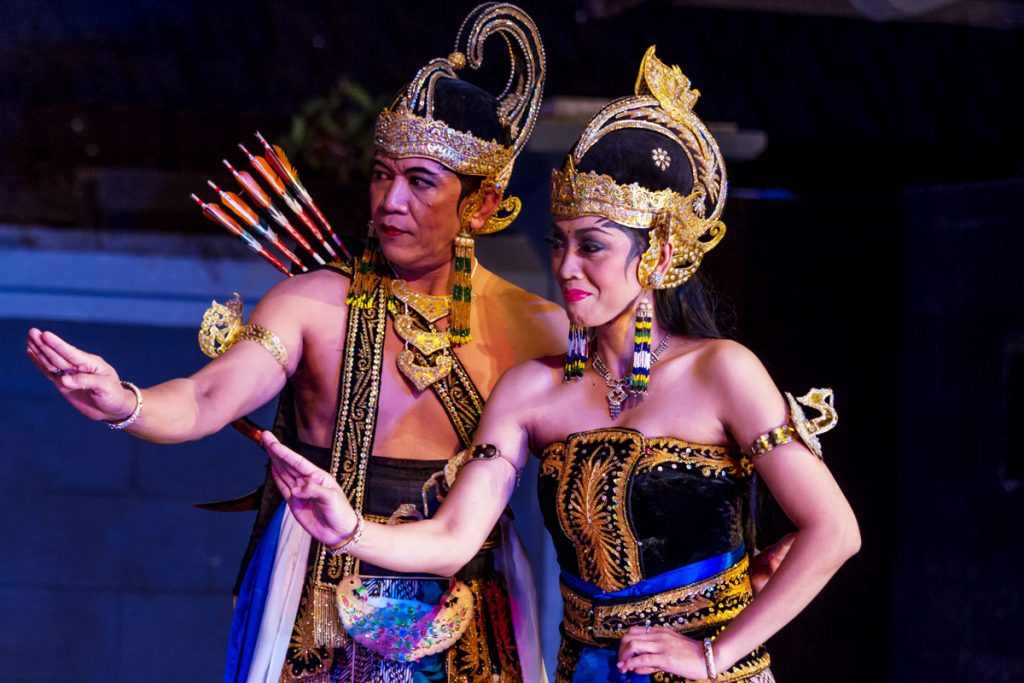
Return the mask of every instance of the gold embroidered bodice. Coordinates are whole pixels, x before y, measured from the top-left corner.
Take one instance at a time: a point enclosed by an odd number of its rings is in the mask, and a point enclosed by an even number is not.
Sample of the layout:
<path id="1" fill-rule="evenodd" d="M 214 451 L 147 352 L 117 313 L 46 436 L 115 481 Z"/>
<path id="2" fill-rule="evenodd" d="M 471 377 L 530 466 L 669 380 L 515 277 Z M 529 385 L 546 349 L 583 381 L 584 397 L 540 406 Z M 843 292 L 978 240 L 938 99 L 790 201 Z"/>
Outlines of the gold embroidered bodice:
<path id="1" fill-rule="evenodd" d="M 571 434 L 566 441 L 553 443 L 544 448 L 538 485 L 538 494 L 546 525 L 551 533 L 562 570 L 608 591 L 618 590 L 646 578 L 728 551 L 742 543 L 745 500 L 753 464 L 735 448 L 696 444 L 673 437 L 647 437 L 633 429 L 609 428 Z"/>

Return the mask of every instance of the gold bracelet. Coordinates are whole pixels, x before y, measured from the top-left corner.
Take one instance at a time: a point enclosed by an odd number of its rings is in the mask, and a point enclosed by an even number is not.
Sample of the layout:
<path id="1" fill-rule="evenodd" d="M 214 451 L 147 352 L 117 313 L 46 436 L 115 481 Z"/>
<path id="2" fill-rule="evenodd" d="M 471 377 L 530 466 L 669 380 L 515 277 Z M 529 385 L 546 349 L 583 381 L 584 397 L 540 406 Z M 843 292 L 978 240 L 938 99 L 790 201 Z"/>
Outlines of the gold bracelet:
<path id="1" fill-rule="evenodd" d="M 706 669 L 707 676 L 710 681 L 714 681 L 717 677 L 717 670 L 714 657 L 713 646 L 713 639 L 709 637 L 703 638 L 703 645 Z"/>
<path id="2" fill-rule="evenodd" d="M 265 348 L 283 368 L 287 371 L 288 354 L 286 348 L 278 336 L 266 328 L 260 325 L 251 323 L 242 327 L 235 340 L 248 340 L 256 342 Z"/>

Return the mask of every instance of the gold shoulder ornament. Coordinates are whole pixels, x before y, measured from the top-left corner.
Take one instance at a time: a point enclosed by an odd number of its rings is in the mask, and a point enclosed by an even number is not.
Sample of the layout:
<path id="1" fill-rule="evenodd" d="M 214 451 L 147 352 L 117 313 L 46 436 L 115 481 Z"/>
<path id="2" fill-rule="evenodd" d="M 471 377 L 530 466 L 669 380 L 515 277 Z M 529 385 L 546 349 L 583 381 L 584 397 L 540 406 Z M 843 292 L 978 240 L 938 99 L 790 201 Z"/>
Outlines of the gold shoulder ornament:
<path id="1" fill-rule="evenodd" d="M 823 459 L 822 449 L 818 435 L 833 429 L 837 423 L 838 416 L 833 404 L 835 397 L 831 388 L 814 388 L 799 398 L 788 392 L 784 392 L 790 411 L 789 421 L 757 437 L 751 445 L 750 451 L 753 456 L 761 457 L 776 447 L 790 442 L 795 438 L 799 438 L 819 459 Z M 805 416 L 803 406 L 818 411 L 819 416 L 809 419 Z"/>
<path id="2" fill-rule="evenodd" d="M 268 351 L 287 373 L 288 352 L 277 335 L 261 325 L 255 324 L 243 324 L 243 302 L 238 294 L 234 293 L 233 297 L 223 304 L 213 301 L 203 316 L 198 337 L 199 345 L 204 354 L 211 358 L 217 358 L 228 350 L 239 340 L 249 340 L 258 343 Z"/>

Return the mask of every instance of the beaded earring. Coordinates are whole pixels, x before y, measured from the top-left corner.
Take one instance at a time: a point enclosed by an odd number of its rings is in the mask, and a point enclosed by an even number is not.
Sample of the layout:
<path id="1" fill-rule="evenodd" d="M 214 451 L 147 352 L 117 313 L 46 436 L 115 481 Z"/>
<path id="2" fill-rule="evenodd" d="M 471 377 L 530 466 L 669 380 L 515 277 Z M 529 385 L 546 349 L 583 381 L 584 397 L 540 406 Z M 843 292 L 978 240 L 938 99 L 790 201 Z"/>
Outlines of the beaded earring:
<path id="1" fill-rule="evenodd" d="M 471 332 L 472 276 L 475 259 L 475 241 L 471 221 L 482 205 L 485 186 L 479 189 L 468 196 L 460 212 L 460 230 L 455 239 L 454 246 L 453 282 L 448 334 L 450 342 L 454 345 L 466 344 L 472 340 Z"/>
<path id="2" fill-rule="evenodd" d="M 652 358 L 651 349 L 653 310 L 650 300 L 646 293 L 637 304 L 635 317 L 634 344 L 632 370 L 630 376 L 630 395 L 642 396 L 646 394 L 649 383 Z"/>
<path id="3" fill-rule="evenodd" d="M 577 381 L 582 378 L 589 355 L 588 342 L 588 328 L 580 325 L 570 324 L 568 339 L 568 348 L 565 361 L 563 378 L 563 382 Z"/>
<path id="4" fill-rule="evenodd" d="M 454 248 L 454 272 L 450 313 L 450 322 L 448 332 L 450 342 L 454 345 L 460 345 L 472 341 L 470 321 L 472 298 L 472 273 L 475 254 L 474 238 L 467 228 L 463 227 L 455 239 Z"/>

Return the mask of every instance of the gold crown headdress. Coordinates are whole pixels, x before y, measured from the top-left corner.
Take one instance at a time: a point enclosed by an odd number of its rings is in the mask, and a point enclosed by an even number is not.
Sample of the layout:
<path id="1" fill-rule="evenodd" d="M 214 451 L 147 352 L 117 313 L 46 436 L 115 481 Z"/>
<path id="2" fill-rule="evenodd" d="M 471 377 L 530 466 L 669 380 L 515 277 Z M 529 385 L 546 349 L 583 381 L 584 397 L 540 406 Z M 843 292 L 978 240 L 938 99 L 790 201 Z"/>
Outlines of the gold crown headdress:
<path id="1" fill-rule="evenodd" d="M 448 57 L 435 59 L 422 68 L 395 101 L 380 113 L 375 127 L 375 144 L 382 151 L 397 158 L 420 157 L 431 159 L 460 174 L 484 177 L 480 191 L 468 198 L 461 211 L 462 228 L 456 240 L 455 273 L 449 335 L 454 344 L 470 341 L 469 317 L 474 236 L 501 231 L 514 220 L 522 207 L 519 198 L 504 196 L 515 160 L 524 147 L 538 117 L 546 69 L 543 47 L 535 23 L 522 9 L 506 3 L 491 2 L 480 5 L 470 12 L 457 33 L 454 50 Z M 483 45 L 494 34 L 504 39 L 511 62 L 509 76 L 502 91 L 497 97 L 497 118 L 501 128 L 508 133 L 509 145 L 498 139 L 486 140 L 471 132 L 457 129 L 435 116 L 435 91 L 438 83 L 445 79 L 459 80 L 457 73 L 467 66 L 477 70 L 483 63 Z M 368 305 L 374 285 L 373 274 L 382 274 L 382 258 L 378 255 L 363 259 L 349 299 L 362 305 Z M 495 190 L 499 197 L 499 208 L 479 230 L 470 230 L 468 220 L 479 208 L 483 192 Z M 371 230 L 369 245 L 375 242 Z"/>
<path id="2" fill-rule="evenodd" d="M 630 228 L 651 230 L 650 246 L 641 257 L 637 279 L 646 287 L 667 288 L 681 285 L 697 270 L 705 253 L 718 244 L 726 229 L 720 219 L 728 189 L 724 161 L 716 142 L 704 124 L 692 111 L 700 92 L 690 88 L 690 81 L 677 66 L 670 67 L 655 57 L 655 46 L 650 46 L 642 61 L 633 96 L 619 99 L 606 106 L 589 124 L 570 153 L 563 169 L 552 173 L 552 213 L 556 219 L 587 215 L 600 216 Z M 688 161 L 693 181 L 692 190 L 685 196 L 671 189 L 651 190 L 637 183 L 621 184 L 609 175 L 577 170 L 587 153 L 608 134 L 627 129 L 642 129 L 665 136 L 668 147 L 681 149 Z M 672 261 L 663 278 L 650 278 L 658 262 L 661 246 L 667 239 L 674 247 Z M 659 168 L 667 168 L 672 161 L 670 153 L 660 147 L 652 150 L 650 162 Z"/>

